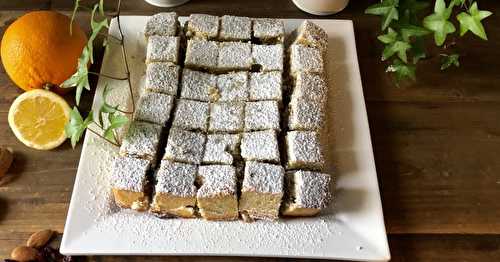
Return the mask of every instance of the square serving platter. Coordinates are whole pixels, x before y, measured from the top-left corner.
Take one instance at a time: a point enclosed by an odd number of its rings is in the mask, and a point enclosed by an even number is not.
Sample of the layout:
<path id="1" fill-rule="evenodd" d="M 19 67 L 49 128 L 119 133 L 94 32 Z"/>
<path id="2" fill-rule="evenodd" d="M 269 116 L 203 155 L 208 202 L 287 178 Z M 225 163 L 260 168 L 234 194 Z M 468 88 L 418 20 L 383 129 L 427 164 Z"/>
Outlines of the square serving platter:
<path id="1" fill-rule="evenodd" d="M 110 162 L 118 153 L 118 149 L 106 143 L 90 132 L 86 133 L 62 241 L 61 252 L 68 255 L 193 255 L 281 257 L 336 259 L 372 261 L 386 261 L 390 259 L 369 129 L 359 69 L 352 20 L 311 20 L 326 30 L 329 36 L 329 46 L 326 69 L 330 88 L 324 134 L 324 140 L 328 170 L 334 177 L 332 204 L 317 217 L 288 219 L 247 223 L 241 221 L 213 222 L 197 219 L 160 219 L 147 213 L 138 213 L 128 210 L 121 210 L 114 205 L 110 191 Z M 120 18 L 131 74 L 131 80 L 136 98 L 144 82 L 146 41 L 143 32 L 148 16 L 125 16 Z M 125 76 L 125 69 L 120 46 L 109 40 L 103 60 L 101 72 L 112 76 Z M 111 104 L 116 103 L 125 104 L 131 109 L 127 82 L 100 77 L 96 92 L 101 93 L 106 85 L 112 88 L 107 101 Z M 295 29 L 304 20 L 298 19 L 284 19 L 287 34 Z M 113 19 L 110 26 L 110 34 L 119 37 L 117 20 Z M 100 96 L 96 95 L 93 105 L 94 109 L 101 103 Z M 186 17 L 180 17 L 181 23 L 185 21 Z"/>

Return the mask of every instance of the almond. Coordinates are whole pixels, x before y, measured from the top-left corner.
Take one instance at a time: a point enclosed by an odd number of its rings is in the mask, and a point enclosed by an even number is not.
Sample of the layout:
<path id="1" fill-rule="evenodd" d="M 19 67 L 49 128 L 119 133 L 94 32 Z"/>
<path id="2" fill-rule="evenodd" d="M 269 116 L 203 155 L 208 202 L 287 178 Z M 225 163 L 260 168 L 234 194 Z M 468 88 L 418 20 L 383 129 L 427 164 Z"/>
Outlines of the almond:
<path id="1" fill-rule="evenodd" d="M 0 177 L 3 177 L 7 172 L 7 171 L 12 163 L 13 159 L 13 154 L 11 150 L 9 149 L 0 147 Z"/>
<path id="2" fill-rule="evenodd" d="M 17 246 L 11 253 L 11 259 L 18 261 L 24 262 L 27 261 L 33 261 L 38 259 L 39 258 L 39 254 L 37 250 L 33 248 L 25 246 Z"/>
<path id="3" fill-rule="evenodd" d="M 29 239 L 27 241 L 27 247 L 40 248 L 44 246 L 45 246 L 52 237 L 54 233 L 54 231 L 53 231 L 49 229 L 45 230 L 39 231 L 31 235 Z"/>

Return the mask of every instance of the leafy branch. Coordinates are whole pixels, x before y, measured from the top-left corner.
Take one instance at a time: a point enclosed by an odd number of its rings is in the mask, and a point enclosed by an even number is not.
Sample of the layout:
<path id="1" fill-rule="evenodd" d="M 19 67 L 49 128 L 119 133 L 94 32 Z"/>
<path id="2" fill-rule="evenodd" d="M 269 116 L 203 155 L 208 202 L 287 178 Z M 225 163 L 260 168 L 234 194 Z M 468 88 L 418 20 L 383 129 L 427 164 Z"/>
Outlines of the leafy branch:
<path id="1" fill-rule="evenodd" d="M 118 106 L 113 106 L 107 103 L 106 98 L 109 93 L 108 86 L 105 86 L 102 96 L 103 97 L 103 101 L 95 120 L 93 111 L 90 111 L 85 119 L 81 115 L 76 106 L 73 109 L 70 114 L 70 121 L 65 127 L 65 131 L 66 135 L 71 141 L 72 146 L 75 147 L 77 143 L 81 138 L 85 130 L 88 130 L 115 146 L 120 146 L 116 133 L 116 130 L 129 122 L 128 118 L 118 110 Z M 101 133 L 90 128 L 91 123 L 98 127 L 103 132 Z M 105 122 L 106 116 L 109 123 Z"/>
<path id="2" fill-rule="evenodd" d="M 447 50 L 456 44 L 454 40 L 449 44 L 445 44 L 456 31 L 455 23 L 460 26 L 459 37 L 463 36 L 469 31 L 481 39 L 488 40 L 482 21 L 493 14 L 489 11 L 479 10 L 477 1 L 469 0 L 450 0 L 448 4 L 446 0 L 435 0 L 433 12 L 420 20 L 422 14 L 429 6 L 428 2 L 416 0 L 382 0 L 382 2 L 369 6 L 364 13 L 381 16 L 381 29 L 384 33 L 378 36 L 378 40 L 385 46 L 382 55 L 382 61 L 390 61 L 386 71 L 395 75 L 396 83 L 404 79 L 415 79 L 416 66 L 420 60 L 427 57 L 425 46 L 426 41 L 431 34 L 435 44 L 447 52 L 441 54 L 441 70 L 445 70 L 453 66 L 459 67 L 460 54 Z M 453 21 L 453 14 L 458 12 Z"/>
<path id="3" fill-rule="evenodd" d="M 104 9 L 104 0 L 100 0 L 91 8 L 81 5 L 81 0 L 75 0 L 74 8 L 72 15 L 70 28 L 72 28 L 75 17 L 79 9 L 87 9 L 91 10 L 90 26 L 91 30 L 88 41 L 84 47 L 79 58 L 76 72 L 68 79 L 62 83 L 61 87 L 66 88 L 76 87 L 76 91 L 75 98 L 77 106 L 74 107 L 70 115 L 70 119 L 65 128 L 66 135 L 71 141 L 72 146 L 75 147 L 77 143 L 81 138 L 86 129 L 110 143 L 116 146 L 120 146 L 120 142 L 117 137 L 116 130 L 129 122 L 127 114 L 132 114 L 135 110 L 135 104 L 130 76 L 130 71 L 125 46 L 125 40 L 121 26 L 120 20 L 121 0 L 117 4 L 117 13 L 110 17 L 116 17 L 118 23 L 119 37 L 108 34 L 109 24 L 110 19 L 106 15 Z M 80 102 L 83 89 L 90 90 L 89 76 L 94 75 L 120 81 L 127 81 L 128 87 L 132 102 L 132 111 L 121 110 L 118 105 L 111 105 L 106 102 L 106 98 L 109 93 L 109 89 L 106 85 L 102 94 L 102 103 L 95 119 L 92 111 L 88 113 L 87 117 L 83 118 L 77 107 Z M 94 58 L 93 54 L 94 42 L 98 36 L 105 36 L 103 46 L 108 45 L 108 38 L 120 45 L 121 51 L 125 66 L 125 77 L 118 77 L 90 71 L 89 66 L 94 63 Z M 92 125 L 100 129 L 97 131 L 91 128 Z"/>

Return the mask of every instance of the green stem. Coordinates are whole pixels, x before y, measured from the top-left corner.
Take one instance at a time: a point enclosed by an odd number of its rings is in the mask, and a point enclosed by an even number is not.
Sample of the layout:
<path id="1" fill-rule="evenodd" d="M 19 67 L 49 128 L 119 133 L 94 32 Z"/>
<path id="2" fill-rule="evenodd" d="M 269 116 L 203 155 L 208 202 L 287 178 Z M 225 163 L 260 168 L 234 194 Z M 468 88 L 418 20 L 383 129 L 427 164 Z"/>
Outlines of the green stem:
<path id="1" fill-rule="evenodd" d="M 88 74 L 99 76 L 100 76 L 116 80 L 123 81 L 127 80 L 127 78 L 125 77 L 116 77 L 101 73 L 94 72 L 90 71 L 88 71 Z"/>
<path id="2" fill-rule="evenodd" d="M 90 128 L 88 128 L 86 129 L 99 137 L 103 139 L 109 143 L 117 147 L 121 147 L 120 146 L 119 144 L 114 142 L 107 139 L 103 136 L 97 132 Z"/>

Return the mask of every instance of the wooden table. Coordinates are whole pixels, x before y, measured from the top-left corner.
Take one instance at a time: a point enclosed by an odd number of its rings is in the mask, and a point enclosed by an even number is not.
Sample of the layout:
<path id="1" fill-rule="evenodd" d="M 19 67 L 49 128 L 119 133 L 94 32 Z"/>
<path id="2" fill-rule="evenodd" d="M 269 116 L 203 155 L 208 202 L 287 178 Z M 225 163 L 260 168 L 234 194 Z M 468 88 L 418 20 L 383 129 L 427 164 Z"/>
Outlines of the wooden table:
<path id="1" fill-rule="evenodd" d="M 354 0 L 344 12 L 331 18 L 354 19 L 359 58 L 386 221 L 393 261 L 500 261 L 500 32 L 500 1 L 481 1 L 481 8 L 498 12 L 487 20 L 486 27 L 490 40 L 486 42 L 467 37 L 458 46 L 463 56 L 460 68 L 443 73 L 439 70 L 439 52 L 432 49 L 432 57 L 419 65 L 417 81 L 397 89 L 384 71 L 384 66 L 380 61 L 380 46 L 376 40 L 379 24 L 377 18 L 363 14 L 364 9 L 373 1 Z M 0 257 L 7 257 L 11 249 L 24 242 L 31 233 L 40 229 L 51 228 L 62 233 L 81 148 L 81 144 L 73 151 L 68 143 L 53 151 L 45 152 L 32 150 L 19 143 L 7 125 L 7 113 L 12 100 L 21 93 L 8 78 L 3 68 L 0 68 L 0 145 L 15 149 L 15 161 L 10 170 L 15 179 L 0 189 Z M 305 18 L 312 17 L 300 11 L 288 0 L 274 1 L 193 0 L 175 10 L 181 15 L 197 12 L 221 15 L 229 13 L 237 15 L 291 18 Z M 7 25 L 27 10 L 40 9 L 71 10 L 73 1 L 65 0 L 0 1 L 0 32 L 4 31 Z M 128 0 L 123 3 L 124 14 L 150 14 L 163 10 L 148 5 L 141 0 Z M 191 261 L 208 261 L 205 258 L 152 258 L 152 260 Z M 210 258 L 209 261 L 254 261 L 249 258 Z M 92 259 L 100 261 L 124 261 L 124 257 L 101 257 Z M 88 92 L 83 99 L 88 105 L 93 97 Z M 259 261 L 284 261 L 281 259 L 259 259 Z M 142 261 L 144 258 L 130 258 L 126 261 Z M 80 13 L 79 20 L 89 17 Z M 110 7 L 114 1 L 106 1 Z"/>

